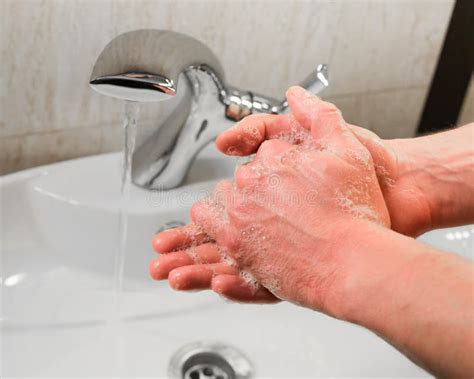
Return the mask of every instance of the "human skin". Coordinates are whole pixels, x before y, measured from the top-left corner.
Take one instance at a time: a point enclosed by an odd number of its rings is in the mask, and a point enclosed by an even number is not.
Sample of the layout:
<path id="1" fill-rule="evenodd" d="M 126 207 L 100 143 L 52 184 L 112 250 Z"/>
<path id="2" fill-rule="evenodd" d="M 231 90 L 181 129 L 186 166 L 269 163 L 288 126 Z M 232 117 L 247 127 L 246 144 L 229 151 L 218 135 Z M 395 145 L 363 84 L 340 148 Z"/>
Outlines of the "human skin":
<path id="1" fill-rule="evenodd" d="M 380 142 L 356 127 L 347 125 L 333 106 L 294 88 L 289 91 L 288 99 L 295 119 L 253 117 L 219 138 L 218 145 L 222 150 L 243 155 L 259 148 L 255 161 L 238 170 L 235 184 L 221 183 L 215 201 L 204 201 L 193 207 L 192 217 L 197 225 L 162 233 L 154 241 L 155 249 L 165 254 L 151 265 L 151 274 L 157 279 L 168 277 L 172 286 L 178 289 L 212 288 L 227 297 L 243 301 L 270 302 L 285 299 L 367 327 L 385 338 L 427 369 L 439 376 L 468 376 L 474 372 L 470 358 L 474 352 L 472 306 L 473 264 L 453 255 L 443 253 L 393 231 L 389 227 L 412 236 L 430 228 L 472 221 L 472 146 L 465 148 L 460 133 L 457 143 L 445 146 L 447 140 L 434 136 L 430 137 L 430 146 L 424 151 L 411 141 L 402 148 L 400 141 Z M 311 131 L 311 144 L 297 147 L 283 141 L 261 142 L 294 126 L 294 121 Z M 238 275 L 241 268 L 251 272 L 263 286 L 252 287 Z M 220 262 L 219 249 L 236 260 L 239 268 Z M 188 250 L 192 238 L 196 244 L 191 258 Z M 431 150 L 439 144 L 440 152 L 450 152 L 443 156 Z M 472 126 L 456 133 L 472 132 Z M 196 256 L 200 264 L 194 265 Z"/>

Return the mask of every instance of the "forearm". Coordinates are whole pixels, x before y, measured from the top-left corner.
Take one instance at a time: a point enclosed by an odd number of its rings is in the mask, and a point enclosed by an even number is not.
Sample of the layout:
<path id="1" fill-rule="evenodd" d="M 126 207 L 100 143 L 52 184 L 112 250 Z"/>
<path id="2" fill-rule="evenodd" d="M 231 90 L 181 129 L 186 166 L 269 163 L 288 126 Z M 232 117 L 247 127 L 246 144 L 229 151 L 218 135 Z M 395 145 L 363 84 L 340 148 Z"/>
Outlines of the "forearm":
<path id="1" fill-rule="evenodd" d="M 354 234 L 354 248 L 347 254 L 341 267 L 344 274 L 340 282 L 335 298 L 339 299 L 336 316 L 366 327 L 384 338 L 416 362 L 437 376 L 461 377 L 474 375 L 474 365 L 471 358 L 474 354 L 474 306 L 473 301 L 474 271 L 472 263 L 455 255 L 440 252 L 413 239 L 379 227 L 374 227 L 366 233 Z"/>
<path id="2" fill-rule="evenodd" d="M 474 222 L 474 122 L 462 127 L 441 133 L 412 139 L 394 140 L 393 144 L 399 149 L 400 179 L 402 183 L 408 183 L 412 188 L 406 189 L 421 192 L 429 208 L 430 219 L 422 222 L 427 225 L 421 225 L 421 231 L 464 224 Z"/>

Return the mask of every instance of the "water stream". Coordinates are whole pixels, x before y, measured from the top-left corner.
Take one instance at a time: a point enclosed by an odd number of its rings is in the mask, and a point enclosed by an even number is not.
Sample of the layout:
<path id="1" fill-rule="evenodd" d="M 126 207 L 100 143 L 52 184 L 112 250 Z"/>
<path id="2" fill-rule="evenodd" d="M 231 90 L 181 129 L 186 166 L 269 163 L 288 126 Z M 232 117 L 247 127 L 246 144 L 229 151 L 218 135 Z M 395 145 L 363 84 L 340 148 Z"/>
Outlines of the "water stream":
<path id="1" fill-rule="evenodd" d="M 124 271 L 127 252 L 128 212 L 131 184 L 132 186 L 131 176 L 132 156 L 134 151 L 135 145 L 139 107 L 138 103 L 126 101 L 124 105 L 123 120 L 122 124 L 123 128 L 123 149 L 122 172 L 120 190 L 120 199 L 118 219 L 118 236 L 117 247 L 115 255 L 113 279 L 112 291 L 113 301 L 111 312 L 105 331 L 107 337 L 112 341 L 112 345 L 114 361 L 111 370 L 119 376 L 126 372 L 126 341 L 122 310 L 124 282 Z"/>
<path id="2" fill-rule="evenodd" d="M 128 206 L 130 194 L 131 182 L 131 173 L 132 157 L 135 146 L 139 106 L 137 102 L 126 101 L 124 105 L 123 122 L 123 162 L 121 182 L 121 190 L 119 216 L 119 238 L 117 250 L 115 257 L 113 283 L 114 308 L 112 311 L 112 319 L 119 319 L 121 316 L 121 294 L 123 290 L 124 278 L 124 271 L 126 255 L 128 220 Z"/>

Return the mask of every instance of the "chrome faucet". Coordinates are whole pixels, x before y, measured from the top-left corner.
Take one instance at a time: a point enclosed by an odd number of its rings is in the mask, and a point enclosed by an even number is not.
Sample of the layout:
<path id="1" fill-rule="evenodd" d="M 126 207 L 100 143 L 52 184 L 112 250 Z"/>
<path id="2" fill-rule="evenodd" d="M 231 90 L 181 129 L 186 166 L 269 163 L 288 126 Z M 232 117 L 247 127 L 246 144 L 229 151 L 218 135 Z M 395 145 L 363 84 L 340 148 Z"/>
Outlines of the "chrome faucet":
<path id="1" fill-rule="evenodd" d="M 132 181 L 142 187 L 152 189 L 170 189 L 180 185 L 185 177 L 195 157 L 202 148 L 215 139 L 220 132 L 251 113 L 268 113 L 273 114 L 286 113 L 288 106 L 287 102 L 241 90 L 226 85 L 223 70 L 217 58 L 208 47 L 191 37 L 176 32 L 160 30 L 136 30 L 119 35 L 107 45 L 97 59 L 91 75 L 90 84 L 99 93 L 125 100 L 143 102 L 168 100 L 174 108 L 172 113 L 134 153 L 132 167 Z M 301 85 L 317 95 L 328 86 L 327 66 L 320 63 Z"/>

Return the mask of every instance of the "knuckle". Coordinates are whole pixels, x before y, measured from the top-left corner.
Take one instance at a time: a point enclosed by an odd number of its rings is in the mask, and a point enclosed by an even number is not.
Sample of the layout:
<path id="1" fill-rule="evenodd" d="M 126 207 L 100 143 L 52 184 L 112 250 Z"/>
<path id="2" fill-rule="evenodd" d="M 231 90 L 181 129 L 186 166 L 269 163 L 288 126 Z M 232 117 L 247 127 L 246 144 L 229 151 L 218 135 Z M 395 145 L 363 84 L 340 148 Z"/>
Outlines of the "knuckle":
<path id="1" fill-rule="evenodd" d="M 227 214 L 229 218 L 229 220 L 233 223 L 237 223 L 240 219 L 242 216 L 242 212 L 245 212 L 245 208 L 243 207 L 244 203 L 243 200 L 235 196 L 232 201 L 227 207 Z"/>
<path id="2" fill-rule="evenodd" d="M 196 202 L 191 206 L 190 213 L 190 217 L 193 222 L 197 222 L 202 218 L 203 212 L 206 208 L 205 201 L 204 199 Z"/>
<path id="3" fill-rule="evenodd" d="M 252 170 L 250 164 L 249 164 L 242 166 L 236 171 L 235 175 L 235 179 L 236 183 L 239 188 L 243 188 L 246 187 L 253 182 L 255 178 L 253 176 Z"/>
<path id="4" fill-rule="evenodd" d="M 276 143 L 276 141 L 274 140 L 265 140 L 261 145 L 260 149 L 264 151 L 270 150 L 271 151 Z"/>

